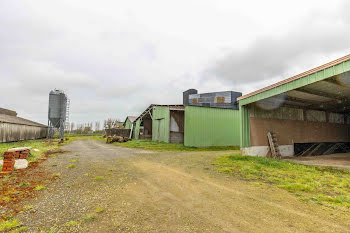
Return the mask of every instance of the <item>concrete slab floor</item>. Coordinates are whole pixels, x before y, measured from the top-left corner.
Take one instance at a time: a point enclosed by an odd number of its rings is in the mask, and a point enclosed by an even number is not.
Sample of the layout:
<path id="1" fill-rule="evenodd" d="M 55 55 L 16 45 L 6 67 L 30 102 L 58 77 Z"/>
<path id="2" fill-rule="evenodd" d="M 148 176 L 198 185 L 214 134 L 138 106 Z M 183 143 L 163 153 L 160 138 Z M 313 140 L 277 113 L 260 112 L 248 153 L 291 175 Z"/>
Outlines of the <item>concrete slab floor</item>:
<path id="1" fill-rule="evenodd" d="M 283 159 L 294 161 L 301 164 L 310 165 L 330 166 L 335 167 L 350 169 L 350 153 L 337 153 L 339 154 L 322 155 L 316 156 L 296 157 L 287 157 Z"/>

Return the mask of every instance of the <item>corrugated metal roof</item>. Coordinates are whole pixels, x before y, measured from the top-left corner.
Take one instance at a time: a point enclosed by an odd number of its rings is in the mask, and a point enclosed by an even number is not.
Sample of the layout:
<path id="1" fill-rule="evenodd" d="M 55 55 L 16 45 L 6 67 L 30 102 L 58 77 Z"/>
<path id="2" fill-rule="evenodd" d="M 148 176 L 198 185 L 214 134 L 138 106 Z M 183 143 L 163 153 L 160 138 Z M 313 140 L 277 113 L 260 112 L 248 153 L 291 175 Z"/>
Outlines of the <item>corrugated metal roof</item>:
<path id="1" fill-rule="evenodd" d="M 0 114 L 0 122 L 9 123 L 13 124 L 26 125 L 42 127 L 48 127 L 48 126 L 32 121 L 19 117 L 4 114 Z"/>
<path id="2" fill-rule="evenodd" d="M 0 114 L 3 114 L 13 116 L 17 116 L 17 115 L 16 111 L 11 110 L 3 108 L 0 108 Z"/>
<path id="3" fill-rule="evenodd" d="M 129 116 L 127 117 L 132 123 L 138 118 L 136 116 Z"/>
<path id="4" fill-rule="evenodd" d="M 184 105 L 162 105 L 156 104 L 152 104 L 141 113 L 136 119 L 142 118 L 143 116 L 147 115 L 148 112 L 153 109 L 153 107 L 159 106 L 164 107 L 169 107 L 171 111 L 172 110 L 183 110 L 185 109 Z"/>
<path id="5" fill-rule="evenodd" d="M 323 70 L 339 64 L 350 60 L 350 54 L 345 56 L 325 64 L 307 71 L 292 77 L 276 83 L 272 85 L 266 87 L 250 93 L 246 95 L 240 96 L 242 97 L 237 98 L 237 100 L 242 100 L 249 97 L 253 96 L 266 91 L 280 86 L 296 80 Z"/>
<path id="6" fill-rule="evenodd" d="M 138 118 L 135 116 L 127 116 L 123 124 L 123 126 L 127 127 L 125 128 L 131 127 L 132 123 Z M 131 123 L 128 123 L 129 126 L 127 126 L 127 122 L 128 118 Z"/>

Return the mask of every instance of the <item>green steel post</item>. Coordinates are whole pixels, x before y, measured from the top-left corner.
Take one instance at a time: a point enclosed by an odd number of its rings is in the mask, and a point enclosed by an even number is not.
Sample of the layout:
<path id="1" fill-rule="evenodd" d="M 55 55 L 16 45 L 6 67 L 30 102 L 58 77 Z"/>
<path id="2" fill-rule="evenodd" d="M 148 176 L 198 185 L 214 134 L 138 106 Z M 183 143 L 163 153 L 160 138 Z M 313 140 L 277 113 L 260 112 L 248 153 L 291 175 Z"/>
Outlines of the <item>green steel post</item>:
<path id="1" fill-rule="evenodd" d="M 240 147 L 242 148 L 246 147 L 250 147 L 251 144 L 250 139 L 250 126 L 249 111 L 249 107 L 246 105 L 241 105 L 241 103 L 239 107 L 240 117 Z"/>
<path id="2" fill-rule="evenodd" d="M 139 139 L 140 127 L 141 120 L 139 119 L 136 121 L 134 133 L 134 137 L 135 139 Z"/>

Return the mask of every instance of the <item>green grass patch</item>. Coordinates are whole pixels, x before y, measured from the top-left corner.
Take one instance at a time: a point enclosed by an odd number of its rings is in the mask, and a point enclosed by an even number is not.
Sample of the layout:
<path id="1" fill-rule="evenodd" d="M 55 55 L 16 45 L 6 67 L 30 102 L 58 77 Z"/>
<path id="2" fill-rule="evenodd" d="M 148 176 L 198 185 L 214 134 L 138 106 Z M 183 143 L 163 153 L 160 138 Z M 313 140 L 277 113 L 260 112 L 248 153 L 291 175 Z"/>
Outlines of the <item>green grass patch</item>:
<path id="1" fill-rule="evenodd" d="M 61 176 L 61 174 L 59 173 L 54 173 L 52 176 L 55 178 L 57 178 Z"/>
<path id="2" fill-rule="evenodd" d="M 90 139 L 99 140 L 105 140 L 100 136 L 95 136 L 97 135 L 92 136 L 90 135 L 86 136 L 78 135 L 72 135 L 70 136 L 64 137 L 69 139 L 70 140 L 65 140 L 62 144 L 58 144 L 58 139 L 53 139 L 50 143 L 48 140 L 44 139 L 28 140 L 16 142 L 2 143 L 0 143 L 0 152 L 1 156 L 5 151 L 12 148 L 23 147 L 31 147 L 31 153 L 28 158 L 28 161 L 32 162 L 37 160 L 41 158 L 46 152 L 55 150 L 59 149 L 60 146 L 65 145 L 75 140 L 86 140 Z M 35 149 L 39 150 L 37 151 L 33 150 Z"/>
<path id="3" fill-rule="evenodd" d="M 93 214 L 89 214 L 83 218 L 84 223 L 85 222 L 88 222 L 95 219 L 97 217 L 96 214 L 95 214 L 91 213 Z"/>
<path id="4" fill-rule="evenodd" d="M 100 213 L 104 211 L 104 208 L 103 208 L 99 206 L 97 207 L 96 207 L 95 211 L 96 213 Z"/>
<path id="5" fill-rule="evenodd" d="M 36 191 L 40 191 L 45 189 L 47 188 L 43 185 L 38 185 L 33 189 Z"/>
<path id="6" fill-rule="evenodd" d="M 31 184 L 28 182 L 21 182 L 19 185 L 20 188 L 23 188 L 28 186 Z"/>
<path id="7" fill-rule="evenodd" d="M 263 157 L 256 157 L 236 155 L 227 155 L 218 157 L 213 161 L 213 165 L 217 166 L 219 171 L 234 175 L 238 175 L 244 179 L 254 181 L 269 183 L 293 193 L 302 199 L 311 200 L 319 204 L 340 208 L 346 211 L 350 211 L 350 171 L 327 167 L 313 166 L 303 165 L 288 161 L 279 160 Z"/>
<path id="8" fill-rule="evenodd" d="M 11 231 L 10 233 L 18 233 L 27 232 L 29 228 L 27 226 L 23 226 L 21 227 L 20 227 L 16 229 Z"/>
<path id="9" fill-rule="evenodd" d="M 66 223 L 65 222 L 64 226 L 69 227 L 76 226 L 80 224 L 76 221 L 70 221 Z"/>
<path id="10" fill-rule="evenodd" d="M 0 232 L 3 232 L 11 230 L 18 227 L 22 226 L 22 223 L 17 219 L 13 219 L 15 220 L 9 220 L 0 222 Z"/>
<path id="11" fill-rule="evenodd" d="M 54 228 L 52 228 L 46 231 L 41 231 L 41 233 L 61 233 L 62 231 L 58 229 Z"/>
<path id="12" fill-rule="evenodd" d="M 77 166 L 75 164 L 71 164 L 66 167 L 67 168 L 72 169 L 70 168 L 75 168 Z"/>
<path id="13" fill-rule="evenodd" d="M 120 143 L 116 142 L 112 144 L 123 147 L 131 148 L 135 148 L 148 150 L 159 151 L 212 151 L 233 150 L 239 150 L 239 146 L 221 147 L 203 147 L 199 148 L 193 147 L 186 147 L 182 144 L 178 143 L 174 143 L 156 142 L 151 140 L 143 139 L 138 140 L 134 139 L 132 140 L 124 143 Z"/>
<path id="14" fill-rule="evenodd" d="M 40 139 L 38 140 L 29 140 L 16 142 L 6 143 L 0 143 L 0 153 L 1 155 L 6 151 L 11 148 L 22 147 L 31 147 L 31 153 L 28 158 L 28 161 L 32 162 L 37 160 L 41 158 L 47 151 L 52 150 L 56 150 L 60 147 L 59 146 L 57 142 L 48 143 L 46 140 Z M 40 151 L 35 151 L 34 149 L 38 149 Z"/>
<path id="15" fill-rule="evenodd" d="M 6 217 L 3 219 L 8 220 L 9 220 L 13 218 L 13 216 L 11 215 L 6 215 L 8 216 L 4 216 Z"/>
<path id="16" fill-rule="evenodd" d="M 23 208 L 25 211 L 32 210 L 34 207 L 30 205 L 25 205 Z"/>
<path id="17" fill-rule="evenodd" d="M 94 179 L 96 181 L 101 181 L 105 179 L 105 177 L 103 176 L 95 176 Z"/>

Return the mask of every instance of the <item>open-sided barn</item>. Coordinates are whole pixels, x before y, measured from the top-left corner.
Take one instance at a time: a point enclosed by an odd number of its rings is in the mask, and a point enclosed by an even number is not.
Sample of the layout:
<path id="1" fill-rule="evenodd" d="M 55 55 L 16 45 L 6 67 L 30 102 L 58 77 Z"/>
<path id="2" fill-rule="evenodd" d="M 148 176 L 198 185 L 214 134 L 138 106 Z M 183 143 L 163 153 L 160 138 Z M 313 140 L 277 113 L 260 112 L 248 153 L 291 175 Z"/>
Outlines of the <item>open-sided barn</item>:
<path id="1" fill-rule="evenodd" d="M 274 132 L 280 149 L 281 156 L 306 155 L 314 155 L 327 154 L 345 151 L 349 149 L 350 135 L 350 55 L 341 58 L 305 72 L 267 87 L 238 98 L 240 107 L 241 127 L 240 142 L 242 154 L 264 156 L 269 152 L 268 132 Z"/>
<path id="2" fill-rule="evenodd" d="M 166 142 L 175 143 L 183 143 L 184 137 L 184 105 L 158 105 L 152 104 L 136 119 L 135 124 L 135 129 L 134 134 L 136 139 L 141 138 L 148 138 L 154 141 Z M 142 125 L 144 127 L 143 131 L 143 135 L 140 135 L 140 128 Z"/>
<path id="3" fill-rule="evenodd" d="M 17 112 L 6 109 L 0 108 L 0 142 L 8 142 L 24 140 L 43 138 L 47 137 L 48 126 L 28 120 L 23 118 L 17 117 Z"/>

